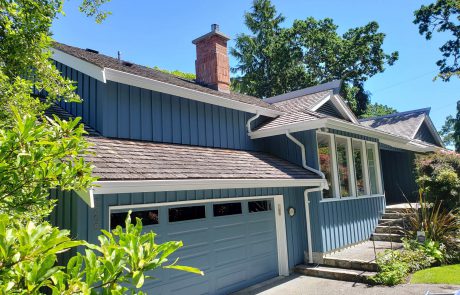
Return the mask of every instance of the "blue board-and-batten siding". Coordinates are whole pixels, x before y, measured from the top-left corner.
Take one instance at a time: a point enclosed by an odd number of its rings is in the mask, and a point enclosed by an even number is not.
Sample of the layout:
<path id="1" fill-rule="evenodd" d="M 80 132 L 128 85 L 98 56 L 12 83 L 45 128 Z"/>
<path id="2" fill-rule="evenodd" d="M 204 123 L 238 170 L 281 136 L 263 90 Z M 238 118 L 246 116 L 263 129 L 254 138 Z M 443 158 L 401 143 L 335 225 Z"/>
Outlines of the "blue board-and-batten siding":
<path id="1" fill-rule="evenodd" d="M 345 199 L 334 201 L 320 201 L 320 194 L 310 194 L 310 208 L 311 222 L 315 225 L 313 228 L 313 252 L 328 252 L 369 239 L 378 223 L 379 219 L 384 212 L 385 208 L 385 196 L 361 198 L 352 197 Z"/>
<path id="2" fill-rule="evenodd" d="M 378 220 L 383 212 L 385 205 L 385 196 L 365 198 L 358 198 L 352 197 L 335 201 L 321 201 L 321 194 L 318 192 L 309 193 L 310 206 L 309 204 L 312 235 L 313 252 L 327 252 L 347 246 L 368 239 L 378 223 Z M 302 165 L 301 158 L 300 148 L 284 135 L 262 139 L 262 146 L 269 152 L 279 157 L 298 165 Z M 299 132 L 291 134 L 305 145 L 307 165 L 315 169 L 319 169 L 319 162 L 317 154 L 316 132 L 314 130 Z M 329 132 L 335 134 L 368 141 L 378 142 L 377 139 L 357 134 L 336 130 L 330 129 Z"/>
<path id="3" fill-rule="evenodd" d="M 60 105 L 68 112 L 73 115 L 82 117 L 82 122 L 108 137 L 159 142 L 247 150 L 257 150 L 258 148 L 255 143 L 247 134 L 246 123 L 254 114 L 204 103 L 167 94 L 109 81 L 103 83 L 61 63 L 55 62 L 57 68 L 63 76 L 76 82 L 77 88 L 76 92 L 82 99 L 82 103 L 68 103 L 61 101 Z"/>
<path id="4" fill-rule="evenodd" d="M 95 195 L 95 208 L 91 209 L 75 194 L 66 193 L 61 195 L 59 201 L 60 205 L 56 208 L 51 220 L 55 224 L 72 230 L 72 236 L 79 239 L 83 239 L 93 243 L 97 243 L 97 237 L 100 233 L 100 229 L 109 229 L 109 206 L 139 204 L 153 204 L 158 203 L 208 199 L 232 198 L 239 197 L 283 195 L 285 210 L 291 207 L 296 209 L 296 213 L 294 217 L 290 217 L 286 211 L 286 228 L 289 262 L 289 268 L 304 262 L 304 252 L 307 247 L 305 209 L 303 202 L 303 192 L 304 188 L 258 188 L 256 189 L 239 189 L 205 190 L 166 192 L 138 193 L 123 194 Z M 63 215 L 65 204 L 69 203 L 77 205 L 71 210 L 79 210 L 72 213 L 73 217 Z M 67 197 L 69 201 L 63 201 L 63 197 Z"/>

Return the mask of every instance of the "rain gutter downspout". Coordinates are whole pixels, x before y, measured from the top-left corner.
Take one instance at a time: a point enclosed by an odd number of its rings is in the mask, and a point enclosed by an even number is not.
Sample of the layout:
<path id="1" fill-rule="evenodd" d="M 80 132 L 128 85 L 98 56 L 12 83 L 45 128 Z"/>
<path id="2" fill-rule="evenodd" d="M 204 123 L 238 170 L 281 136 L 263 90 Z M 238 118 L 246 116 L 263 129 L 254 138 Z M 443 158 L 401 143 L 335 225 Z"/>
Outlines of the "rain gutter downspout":
<path id="1" fill-rule="evenodd" d="M 251 127 L 251 123 L 255 120 L 259 118 L 260 116 L 259 112 L 257 111 L 255 116 L 252 117 L 247 121 L 246 126 L 249 134 L 250 133 L 252 132 Z"/>
<path id="2" fill-rule="evenodd" d="M 306 215 L 307 236 L 308 242 L 308 263 L 313 265 L 313 258 L 312 241 L 311 228 L 309 206 L 309 202 L 310 204 L 308 193 L 312 192 L 321 191 L 324 189 L 329 189 L 327 182 L 326 182 L 315 188 L 305 189 L 304 192 L 304 196 Z M 306 162 L 306 150 L 304 145 L 296 138 L 289 133 L 289 131 L 286 131 L 286 136 L 297 145 L 301 148 L 302 166 L 303 168 L 316 174 L 325 180 L 325 174 L 318 170 L 308 166 Z"/>

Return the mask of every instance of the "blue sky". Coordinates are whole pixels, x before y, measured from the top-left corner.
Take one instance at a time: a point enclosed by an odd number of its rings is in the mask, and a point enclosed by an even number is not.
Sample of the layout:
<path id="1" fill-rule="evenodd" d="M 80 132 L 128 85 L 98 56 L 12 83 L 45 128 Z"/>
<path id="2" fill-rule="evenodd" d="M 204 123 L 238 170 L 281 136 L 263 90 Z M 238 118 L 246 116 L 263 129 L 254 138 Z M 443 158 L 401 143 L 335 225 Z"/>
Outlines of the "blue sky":
<path id="1" fill-rule="evenodd" d="M 57 41 L 84 48 L 91 48 L 114 57 L 120 50 L 123 59 L 149 66 L 158 66 L 165 69 L 194 72 L 195 49 L 191 40 L 209 31 L 212 23 L 220 24 L 221 31 L 232 37 L 247 31 L 243 23 L 243 13 L 251 8 L 252 0 L 242 1 L 200 0 L 191 1 L 113 0 L 104 7 L 113 13 L 104 23 L 99 25 L 78 11 L 79 0 L 66 1 L 64 6 L 65 16 L 61 16 L 53 25 L 52 30 Z M 377 21 L 380 25 L 381 31 L 387 35 L 384 45 L 386 52 L 399 51 L 400 57 L 394 66 L 387 68 L 385 72 L 372 77 L 365 86 L 372 94 L 372 101 L 390 105 L 402 111 L 432 106 L 431 118 L 439 129 L 442 125 L 447 115 L 455 113 L 456 101 L 460 99 L 460 79 L 454 78 L 448 83 L 432 80 L 438 70 L 435 63 L 440 56 L 438 48 L 442 43 L 442 36 L 438 36 L 431 41 L 427 41 L 419 34 L 416 26 L 412 23 L 414 10 L 427 1 L 376 0 L 372 1 L 356 0 L 343 1 L 337 0 L 320 1 L 302 0 L 272 0 L 277 8 L 286 18 L 286 25 L 290 25 L 294 19 L 304 19 L 310 16 L 317 18 L 331 17 L 339 27 L 340 33 L 352 27 L 361 26 L 370 21 Z M 230 66 L 237 64 L 231 56 Z M 233 46 L 233 41 L 229 41 L 229 46 Z"/>

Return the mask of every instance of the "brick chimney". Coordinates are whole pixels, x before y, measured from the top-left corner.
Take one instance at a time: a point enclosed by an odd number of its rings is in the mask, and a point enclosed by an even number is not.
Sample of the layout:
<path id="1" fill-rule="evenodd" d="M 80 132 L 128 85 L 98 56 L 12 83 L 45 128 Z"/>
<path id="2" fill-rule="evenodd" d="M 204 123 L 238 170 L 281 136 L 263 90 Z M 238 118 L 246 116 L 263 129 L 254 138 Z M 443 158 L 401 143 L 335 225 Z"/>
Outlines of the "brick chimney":
<path id="1" fill-rule="evenodd" d="M 215 24 L 211 24 L 211 32 L 210 32 L 192 41 L 192 43 L 196 45 L 196 55 L 197 55 L 195 63 L 196 69 L 196 78 L 197 82 L 205 85 L 210 88 L 224 92 L 230 92 L 230 73 L 229 60 L 227 52 L 227 42 L 230 38 L 224 34 L 219 29 L 219 25 Z"/>

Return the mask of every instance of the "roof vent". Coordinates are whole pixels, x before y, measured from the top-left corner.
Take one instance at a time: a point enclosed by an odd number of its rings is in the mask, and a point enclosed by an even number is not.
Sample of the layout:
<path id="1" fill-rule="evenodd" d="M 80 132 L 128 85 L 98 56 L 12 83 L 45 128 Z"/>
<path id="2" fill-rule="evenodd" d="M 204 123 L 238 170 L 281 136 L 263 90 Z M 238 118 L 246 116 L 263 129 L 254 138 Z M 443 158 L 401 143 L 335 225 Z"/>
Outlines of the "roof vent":
<path id="1" fill-rule="evenodd" d="M 133 63 L 125 61 L 124 62 L 123 60 L 122 65 L 130 67 L 133 66 Z"/>
<path id="2" fill-rule="evenodd" d="M 85 50 L 92 53 L 99 54 L 99 51 L 93 49 L 87 48 Z"/>

